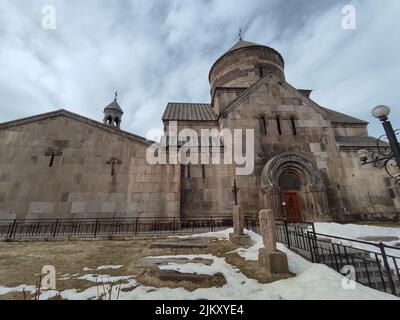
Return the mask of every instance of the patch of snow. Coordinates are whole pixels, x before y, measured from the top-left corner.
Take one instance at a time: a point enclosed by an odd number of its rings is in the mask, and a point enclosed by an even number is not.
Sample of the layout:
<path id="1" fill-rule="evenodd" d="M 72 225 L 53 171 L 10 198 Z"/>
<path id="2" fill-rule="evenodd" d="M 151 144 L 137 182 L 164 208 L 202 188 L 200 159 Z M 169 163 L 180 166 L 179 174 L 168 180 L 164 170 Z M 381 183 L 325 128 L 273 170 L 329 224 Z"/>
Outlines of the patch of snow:
<path id="1" fill-rule="evenodd" d="M 97 267 L 97 270 L 114 269 L 119 269 L 123 267 L 125 265 L 103 265 L 105 266 L 101 266 Z"/>
<path id="2" fill-rule="evenodd" d="M 248 261 L 256 261 L 258 260 L 259 250 L 260 249 L 264 247 L 263 241 L 261 236 L 255 232 L 244 229 L 244 233 L 250 236 L 252 242 L 252 246 L 246 249 L 247 248 L 239 248 L 231 252 L 237 253 L 240 257 L 241 257 Z"/>
<path id="3" fill-rule="evenodd" d="M 400 227 L 384 227 L 365 225 L 346 224 L 328 223 L 315 223 L 315 228 L 317 233 L 357 240 L 360 238 L 371 237 L 400 237 Z M 382 261 L 380 248 L 375 245 L 370 245 L 353 241 L 339 240 L 333 240 L 338 241 L 337 243 L 359 249 L 371 251 L 379 254 L 378 258 Z M 392 257 L 395 257 L 398 266 L 400 263 L 400 250 L 385 248 L 386 253 L 389 257 L 388 262 L 391 268 L 395 269 L 395 264 Z M 387 245 L 393 246 L 400 241 L 383 242 Z M 371 254 L 371 258 L 375 259 L 375 255 Z M 378 242 L 368 241 L 367 242 L 377 243 Z"/>
<path id="4" fill-rule="evenodd" d="M 36 287 L 35 286 L 25 285 L 19 285 L 19 286 L 11 288 L 0 286 L 0 295 L 5 295 L 10 293 L 21 292 L 21 294 L 24 290 L 25 288 L 25 292 L 29 293 L 33 293 L 36 291 Z"/>
<path id="5" fill-rule="evenodd" d="M 328 223 L 314 223 L 317 234 L 318 233 L 330 235 L 352 239 L 357 239 L 367 237 L 400 237 L 400 227 L 384 227 L 365 225 L 348 224 Z"/>
<path id="6" fill-rule="evenodd" d="M 114 276 L 99 274 L 86 274 L 82 276 L 77 278 L 77 279 L 81 280 L 85 280 L 90 282 L 99 283 L 118 282 L 124 280 L 128 280 L 133 278 L 133 276 Z"/>
<path id="7" fill-rule="evenodd" d="M 227 229 L 215 232 L 210 232 L 201 234 L 197 234 L 181 236 L 170 236 L 170 238 L 179 238 L 183 239 L 198 238 L 218 238 L 218 240 L 228 240 L 229 238 L 229 234 L 232 233 L 233 233 L 233 228 L 228 228 L 230 229 Z"/>

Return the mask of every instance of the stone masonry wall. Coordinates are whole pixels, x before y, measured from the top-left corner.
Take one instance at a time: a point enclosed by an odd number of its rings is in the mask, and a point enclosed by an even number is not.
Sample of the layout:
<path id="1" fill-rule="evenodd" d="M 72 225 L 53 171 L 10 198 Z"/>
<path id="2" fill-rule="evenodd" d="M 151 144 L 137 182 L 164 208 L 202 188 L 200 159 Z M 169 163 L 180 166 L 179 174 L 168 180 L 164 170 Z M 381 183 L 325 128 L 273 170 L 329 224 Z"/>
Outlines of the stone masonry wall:
<path id="1" fill-rule="evenodd" d="M 62 116 L 24 124 L 17 125 L 0 130 L 0 219 L 27 218 L 74 218 L 99 217 L 180 216 L 180 171 L 178 166 L 149 166 L 145 158 L 146 144 L 110 129 L 104 130 L 101 124 L 95 126 Z M 50 150 L 57 150 L 62 153 L 54 157 L 53 163 L 50 168 Z M 115 176 L 111 176 L 112 160 L 116 161 Z"/>

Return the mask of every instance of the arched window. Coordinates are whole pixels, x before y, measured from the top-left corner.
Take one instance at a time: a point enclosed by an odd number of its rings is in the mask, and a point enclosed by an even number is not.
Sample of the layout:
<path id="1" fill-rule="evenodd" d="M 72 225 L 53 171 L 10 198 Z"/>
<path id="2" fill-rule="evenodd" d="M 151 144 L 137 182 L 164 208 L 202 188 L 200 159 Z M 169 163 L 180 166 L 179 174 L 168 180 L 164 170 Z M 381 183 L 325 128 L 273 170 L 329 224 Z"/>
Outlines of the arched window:
<path id="1" fill-rule="evenodd" d="M 282 135 L 281 119 L 279 116 L 278 116 L 276 118 L 277 126 L 277 130 L 279 135 Z"/>
<path id="2" fill-rule="evenodd" d="M 185 168 L 185 176 L 186 178 L 190 178 L 191 176 L 191 168 L 189 163 L 188 165 L 187 165 L 183 168 Z"/>
<path id="3" fill-rule="evenodd" d="M 263 115 L 260 119 L 260 124 L 261 132 L 263 135 L 267 135 L 268 131 L 268 125 L 267 120 Z"/>
<path id="4" fill-rule="evenodd" d="M 297 135 L 296 122 L 295 118 L 293 117 L 291 117 L 290 120 L 292 132 L 292 133 L 295 137 Z"/>

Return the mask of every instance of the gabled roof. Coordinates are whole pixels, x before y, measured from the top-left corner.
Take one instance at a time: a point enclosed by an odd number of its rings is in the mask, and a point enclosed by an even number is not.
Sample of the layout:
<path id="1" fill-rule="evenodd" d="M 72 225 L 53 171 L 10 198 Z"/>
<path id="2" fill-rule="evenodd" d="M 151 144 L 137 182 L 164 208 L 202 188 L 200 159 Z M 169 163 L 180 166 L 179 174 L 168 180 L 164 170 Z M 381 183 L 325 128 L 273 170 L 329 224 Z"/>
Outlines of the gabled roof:
<path id="1" fill-rule="evenodd" d="M 222 116 L 225 116 L 232 111 L 241 104 L 241 102 L 249 96 L 254 92 L 263 86 L 269 79 L 273 79 L 286 89 L 290 91 L 296 96 L 301 99 L 305 101 L 317 111 L 321 113 L 325 118 L 333 123 L 354 124 L 358 124 L 367 125 L 368 122 L 321 106 L 304 94 L 303 90 L 299 90 L 295 88 L 288 83 L 283 81 L 274 75 L 271 73 L 265 77 L 261 79 L 243 92 L 226 108 L 222 114 Z"/>
<path id="2" fill-rule="evenodd" d="M 168 103 L 163 116 L 162 120 L 165 121 L 217 121 L 218 118 L 213 111 L 210 104 L 188 103 Z"/>
<path id="3" fill-rule="evenodd" d="M 328 119 L 333 123 L 356 124 L 368 124 L 368 122 L 336 111 L 323 107 L 321 107 L 329 113 L 329 115 Z"/>
<path id="4" fill-rule="evenodd" d="M 336 136 L 338 137 L 335 137 L 337 145 L 344 147 L 377 147 L 378 145 L 378 139 L 373 137 L 367 136 Z M 382 141 L 383 142 L 379 144 L 382 146 L 386 145 L 389 146 L 386 142 Z"/>
<path id="5" fill-rule="evenodd" d="M 85 117 L 63 109 L 54 111 L 34 116 L 11 121 L 3 123 L 0 123 L 0 130 L 6 129 L 35 122 L 58 117 L 66 117 L 86 124 L 108 132 L 114 134 L 124 137 L 143 144 L 150 145 L 154 143 L 153 141 L 149 141 L 142 137 L 119 129 Z"/>
<path id="6" fill-rule="evenodd" d="M 302 100 L 307 102 L 312 108 L 321 114 L 325 117 L 329 116 L 328 115 L 328 111 L 324 109 L 315 102 L 309 98 L 305 96 L 295 88 L 288 83 L 279 78 L 272 73 L 269 73 L 266 77 L 262 78 L 243 92 L 225 109 L 221 115 L 223 117 L 227 116 L 231 112 L 237 108 L 244 100 L 259 89 L 269 81 L 273 80 L 289 91 L 293 93 L 293 95 Z"/>

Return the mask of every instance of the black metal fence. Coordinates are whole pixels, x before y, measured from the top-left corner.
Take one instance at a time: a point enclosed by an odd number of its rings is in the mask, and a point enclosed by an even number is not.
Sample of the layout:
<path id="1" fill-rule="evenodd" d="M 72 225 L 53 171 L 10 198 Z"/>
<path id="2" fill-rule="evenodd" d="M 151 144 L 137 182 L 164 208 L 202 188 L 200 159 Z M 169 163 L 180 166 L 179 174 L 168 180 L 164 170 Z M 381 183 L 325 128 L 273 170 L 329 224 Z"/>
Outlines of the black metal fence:
<path id="1" fill-rule="evenodd" d="M 0 239 L 10 240 L 36 238 L 78 237 L 131 236 L 161 234 L 175 234 L 198 233 L 221 230 L 232 227 L 232 218 L 230 217 L 192 218 L 188 219 L 182 218 L 109 218 L 87 219 L 51 219 L 29 220 L 0 220 Z"/>
<path id="2" fill-rule="evenodd" d="M 277 241 L 286 244 L 288 248 L 294 250 L 312 262 L 324 264 L 354 280 L 362 284 L 381 291 L 395 295 L 400 296 L 400 247 L 395 247 L 386 245 L 381 242 L 377 243 L 351 239 L 329 235 L 317 233 L 313 223 L 305 223 L 297 224 L 289 223 L 284 220 L 278 220 L 276 223 L 276 233 Z M 246 227 L 256 232 L 259 232 L 259 224 L 257 219 L 251 218 L 246 218 L 245 223 Z"/>
<path id="3" fill-rule="evenodd" d="M 277 241 L 283 243 L 303 256 L 313 262 L 325 264 L 338 272 L 343 273 L 351 271 L 350 266 L 354 271 L 354 280 L 362 284 L 378 290 L 400 296 L 400 248 L 389 246 L 383 244 L 350 239 L 317 233 L 313 223 L 304 223 L 298 224 L 288 223 L 284 220 L 277 220 L 276 225 L 276 233 Z M 24 220 L 0 220 L 0 240 L 15 240 L 52 238 L 63 237 L 103 237 L 126 236 L 186 234 L 213 232 L 227 229 L 233 226 L 232 217 L 209 217 L 205 218 L 122 218 L 72 219 Z M 257 218 L 251 217 L 246 217 L 244 223 L 247 229 L 259 233 L 259 222 Z"/>

